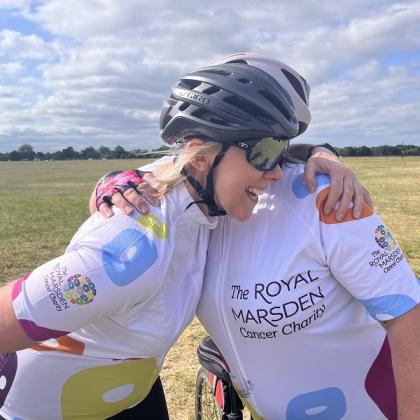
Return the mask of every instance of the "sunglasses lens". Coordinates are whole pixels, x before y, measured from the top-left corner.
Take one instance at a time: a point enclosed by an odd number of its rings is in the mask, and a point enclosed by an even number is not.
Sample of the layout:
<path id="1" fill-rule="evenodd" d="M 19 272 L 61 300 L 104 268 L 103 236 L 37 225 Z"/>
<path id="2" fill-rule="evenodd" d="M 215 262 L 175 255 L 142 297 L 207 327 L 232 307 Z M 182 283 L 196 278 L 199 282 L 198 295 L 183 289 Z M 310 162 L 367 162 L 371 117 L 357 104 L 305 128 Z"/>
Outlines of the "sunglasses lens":
<path id="1" fill-rule="evenodd" d="M 284 140 L 277 140 L 270 138 L 264 138 L 253 145 L 249 151 L 248 156 L 249 163 L 259 170 L 266 171 L 272 170 L 278 163 L 281 163 L 286 152 L 287 151 L 289 142 Z"/>

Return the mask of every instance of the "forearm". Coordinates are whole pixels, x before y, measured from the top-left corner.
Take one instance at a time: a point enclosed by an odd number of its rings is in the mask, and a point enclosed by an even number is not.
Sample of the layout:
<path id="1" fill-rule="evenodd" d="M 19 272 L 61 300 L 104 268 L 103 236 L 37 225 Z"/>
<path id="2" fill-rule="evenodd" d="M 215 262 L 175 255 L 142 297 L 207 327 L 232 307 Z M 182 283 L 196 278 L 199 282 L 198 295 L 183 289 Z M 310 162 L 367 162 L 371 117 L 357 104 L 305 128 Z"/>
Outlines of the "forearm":
<path id="1" fill-rule="evenodd" d="M 288 154 L 295 159 L 305 162 L 307 162 L 310 156 L 315 156 L 320 153 L 322 153 L 322 157 L 327 158 L 331 158 L 334 160 L 338 159 L 336 155 L 332 152 L 326 148 L 321 145 L 315 147 L 311 144 L 306 144 L 294 143 L 292 142 L 289 147 Z"/>
<path id="2" fill-rule="evenodd" d="M 418 306 L 401 317 L 392 321 L 390 325 L 386 327 L 392 355 L 392 361 L 397 392 L 398 408 L 398 420 L 413 420 L 418 419 L 418 414 L 420 411 L 420 350 L 420 331 L 419 327 L 420 319 L 420 306 Z"/>
<path id="3" fill-rule="evenodd" d="M 308 159 L 308 155 L 312 146 L 314 145 L 309 144 L 305 144 L 295 143 L 291 142 L 288 150 L 288 154 L 292 157 L 299 160 L 306 162 Z"/>
<path id="4" fill-rule="evenodd" d="M 89 200 L 89 210 L 91 215 L 95 213 L 97 211 L 96 204 L 96 185 L 95 188 L 93 190 Z"/>
<path id="5" fill-rule="evenodd" d="M 5 353 L 12 352 L 29 347 L 35 344 L 26 334 L 21 327 L 15 315 L 13 307 L 12 293 L 15 282 L 12 282 L 0 288 L 0 353 Z"/>

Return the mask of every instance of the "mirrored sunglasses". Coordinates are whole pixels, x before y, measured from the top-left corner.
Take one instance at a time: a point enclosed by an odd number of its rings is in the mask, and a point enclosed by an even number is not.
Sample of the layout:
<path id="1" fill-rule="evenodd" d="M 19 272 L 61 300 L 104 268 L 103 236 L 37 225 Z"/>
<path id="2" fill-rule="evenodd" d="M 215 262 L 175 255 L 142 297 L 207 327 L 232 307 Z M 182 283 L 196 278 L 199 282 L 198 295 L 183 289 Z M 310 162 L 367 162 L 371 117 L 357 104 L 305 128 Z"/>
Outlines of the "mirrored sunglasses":
<path id="1" fill-rule="evenodd" d="M 260 140 L 253 140 L 234 143 L 234 144 L 246 152 L 246 158 L 249 163 L 257 169 L 261 171 L 269 171 L 275 168 L 277 164 L 282 166 L 289 144 L 289 140 L 282 140 L 271 138 L 264 138 Z"/>

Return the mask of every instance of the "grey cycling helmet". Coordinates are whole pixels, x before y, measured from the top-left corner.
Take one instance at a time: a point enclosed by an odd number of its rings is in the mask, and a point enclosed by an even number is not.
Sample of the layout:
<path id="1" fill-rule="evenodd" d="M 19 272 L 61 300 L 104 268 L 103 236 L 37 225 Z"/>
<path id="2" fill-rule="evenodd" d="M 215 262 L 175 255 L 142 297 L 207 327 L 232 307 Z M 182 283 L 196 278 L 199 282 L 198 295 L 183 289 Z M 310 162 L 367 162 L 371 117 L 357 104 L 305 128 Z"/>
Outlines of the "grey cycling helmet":
<path id="1" fill-rule="evenodd" d="M 296 117 L 293 104 L 290 96 L 286 89 L 265 71 L 243 63 L 230 63 L 205 67 L 181 77 L 173 89 L 161 113 L 160 126 L 162 140 L 169 144 L 193 137 L 208 138 L 221 143 L 265 138 L 267 137 L 289 139 L 296 136 L 299 130 L 299 124 Z"/>
<path id="2" fill-rule="evenodd" d="M 292 100 L 299 123 L 299 134 L 303 133 L 307 128 L 311 120 L 311 113 L 309 107 L 309 102 L 310 88 L 306 80 L 295 70 L 281 61 L 253 52 L 235 54 L 222 58 L 218 64 L 231 63 L 238 63 L 247 64 L 260 69 L 266 72 L 278 82 L 289 94 Z"/>

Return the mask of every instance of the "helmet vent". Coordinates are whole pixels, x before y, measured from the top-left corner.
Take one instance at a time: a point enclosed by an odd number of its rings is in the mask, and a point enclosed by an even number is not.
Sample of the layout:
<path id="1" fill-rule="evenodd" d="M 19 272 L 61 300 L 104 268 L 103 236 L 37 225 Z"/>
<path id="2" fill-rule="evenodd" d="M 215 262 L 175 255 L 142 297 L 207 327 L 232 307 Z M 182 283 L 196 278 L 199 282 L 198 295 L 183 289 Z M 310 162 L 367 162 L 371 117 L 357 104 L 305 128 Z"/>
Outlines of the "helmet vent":
<path id="1" fill-rule="evenodd" d="M 245 112 L 253 115 L 257 118 L 263 119 L 263 120 L 267 121 L 267 120 L 271 121 L 272 119 L 270 115 L 265 112 L 259 107 L 255 105 L 250 102 L 243 99 L 239 99 L 238 97 L 234 96 L 228 96 L 223 100 L 226 102 Z"/>
<path id="2" fill-rule="evenodd" d="M 307 106 L 308 104 L 307 103 L 306 96 L 301 83 L 293 74 L 288 71 L 282 68 L 282 72 L 291 84 L 299 96 L 305 103 Z"/>
<path id="3" fill-rule="evenodd" d="M 193 89 L 200 85 L 201 83 L 201 82 L 196 80 L 182 79 L 178 84 L 178 86 L 184 88 L 189 89 Z"/>
<path id="4" fill-rule="evenodd" d="M 211 73 L 219 74 L 220 75 L 225 76 L 229 76 L 233 73 L 228 71 L 217 69 L 206 69 L 206 72 Z"/>
<path id="5" fill-rule="evenodd" d="M 191 113 L 191 115 L 198 118 L 202 118 L 207 111 L 207 110 L 202 108 L 198 108 L 196 107 Z"/>
<path id="6" fill-rule="evenodd" d="M 290 113 L 281 101 L 279 101 L 277 97 L 270 92 L 268 91 L 259 91 L 262 96 L 263 96 L 270 102 L 285 116 L 289 118 L 291 117 Z M 287 95 L 288 102 L 293 106 L 293 104 Z"/>
<path id="7" fill-rule="evenodd" d="M 177 108 L 181 111 L 185 111 L 190 105 L 189 103 L 185 102 L 184 102 Z"/>
<path id="8" fill-rule="evenodd" d="M 238 59 L 236 60 L 228 61 L 228 63 L 244 64 L 248 64 L 248 62 L 242 59 Z"/>
<path id="9" fill-rule="evenodd" d="M 228 126 L 229 124 L 223 119 L 215 115 L 207 110 L 202 108 L 198 108 L 191 113 L 191 115 L 202 120 L 203 120 L 216 124 L 224 126 Z"/>
<path id="10" fill-rule="evenodd" d="M 220 88 L 219 88 L 215 86 L 210 86 L 210 87 L 205 89 L 204 91 L 203 89 L 203 93 L 210 95 L 211 95 L 220 91 Z"/>
<path id="11" fill-rule="evenodd" d="M 244 78 L 238 78 L 240 79 L 236 79 L 240 82 L 246 84 L 252 83 L 253 82 L 249 80 Z"/>
<path id="12" fill-rule="evenodd" d="M 224 120 L 215 116 L 213 116 L 210 118 L 210 122 L 223 126 L 228 126 L 229 124 Z"/>

